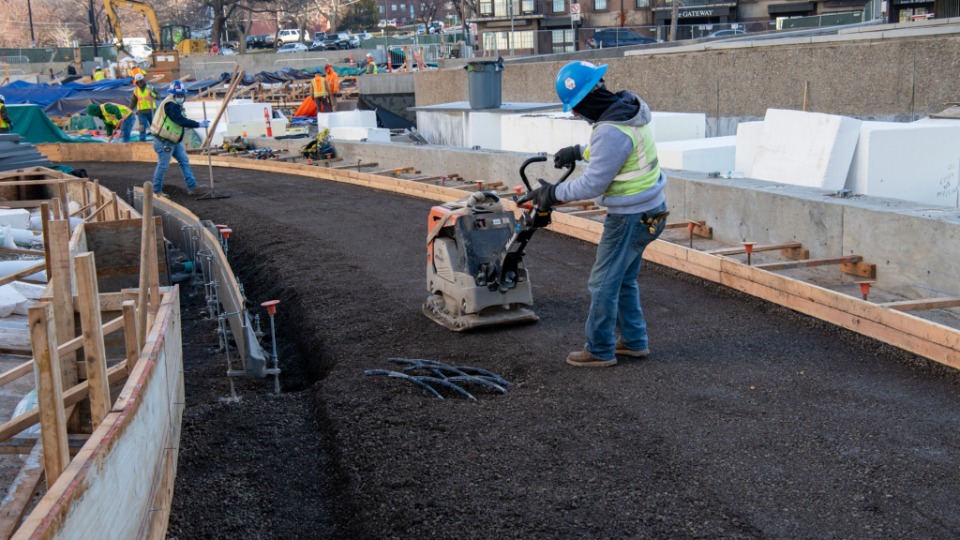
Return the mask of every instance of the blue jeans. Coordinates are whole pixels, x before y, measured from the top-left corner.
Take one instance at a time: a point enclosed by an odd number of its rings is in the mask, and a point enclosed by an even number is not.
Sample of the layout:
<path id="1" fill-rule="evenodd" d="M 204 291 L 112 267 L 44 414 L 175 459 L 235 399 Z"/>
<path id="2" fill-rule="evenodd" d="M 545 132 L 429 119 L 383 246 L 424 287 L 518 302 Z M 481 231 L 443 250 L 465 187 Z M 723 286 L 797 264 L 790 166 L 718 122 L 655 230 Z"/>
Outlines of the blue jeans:
<path id="1" fill-rule="evenodd" d="M 139 137 L 139 142 L 146 142 L 148 131 L 153 119 L 153 110 L 148 110 L 138 111 L 137 116 L 141 129 Z"/>
<path id="2" fill-rule="evenodd" d="M 174 144 L 164 140 L 159 137 L 154 137 L 153 146 L 154 151 L 158 154 L 158 160 L 153 179 L 153 190 L 156 195 L 162 191 L 164 176 L 170 165 L 171 157 L 176 159 L 183 175 L 187 188 L 192 190 L 197 187 L 197 182 L 192 172 L 186 150 L 182 142 Z"/>
<path id="3" fill-rule="evenodd" d="M 616 331 L 619 327 L 622 344 L 630 349 L 641 350 L 648 348 L 647 330 L 640 303 L 638 280 L 642 254 L 646 247 L 662 233 L 666 223 L 663 219 L 653 233 L 641 221 L 645 214 L 608 214 L 605 219 L 603 231 L 588 284 L 592 299 L 586 325 L 586 339 L 585 350 L 600 359 L 614 359 L 617 338 Z M 646 213 L 651 216 L 666 210 L 666 203 Z"/>
<path id="4" fill-rule="evenodd" d="M 130 141 L 130 137 L 132 132 L 132 128 L 134 123 L 133 118 L 128 116 L 120 125 L 121 135 L 121 142 L 126 143 Z"/>

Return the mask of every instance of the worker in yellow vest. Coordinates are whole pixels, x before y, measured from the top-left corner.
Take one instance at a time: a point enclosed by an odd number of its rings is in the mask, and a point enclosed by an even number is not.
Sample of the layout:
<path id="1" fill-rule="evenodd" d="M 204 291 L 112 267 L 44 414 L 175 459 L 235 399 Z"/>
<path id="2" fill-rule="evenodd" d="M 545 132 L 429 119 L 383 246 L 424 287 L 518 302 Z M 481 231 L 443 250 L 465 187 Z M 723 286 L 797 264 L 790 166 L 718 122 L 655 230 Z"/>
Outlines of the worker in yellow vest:
<path id="1" fill-rule="evenodd" d="M 176 159 L 183 175 L 188 194 L 192 195 L 199 189 L 191 168 L 185 147 L 182 142 L 186 129 L 203 128 L 208 128 L 210 124 L 209 120 L 195 121 L 186 117 L 183 112 L 183 106 L 187 93 L 181 81 L 175 79 L 168 88 L 168 96 L 161 102 L 150 128 L 154 135 L 153 147 L 158 156 L 158 163 L 154 173 L 153 182 L 153 193 L 159 197 L 166 197 L 162 190 L 164 176 L 170 165 L 171 158 Z"/>
<path id="2" fill-rule="evenodd" d="M 5 104 L 5 97 L 2 95 L 0 95 L 0 133 L 9 133 L 13 128 L 12 122 L 10 118 L 7 110 Z"/>
<path id="3" fill-rule="evenodd" d="M 141 75 L 146 76 L 146 71 L 138 66 L 135 66 L 134 68 L 130 70 L 130 76 L 135 78 L 135 83 L 136 81 L 136 77 L 137 75 Z"/>
<path id="4" fill-rule="evenodd" d="M 105 79 L 105 74 L 103 70 L 99 65 L 94 71 L 93 76 L 93 81 L 96 82 L 100 81 Z"/>
<path id="5" fill-rule="evenodd" d="M 647 327 L 641 309 L 638 279 L 643 251 L 663 232 L 668 214 L 664 192 L 667 176 L 659 169 L 657 152 L 651 126 L 652 113 L 648 105 L 636 95 L 628 91 L 613 93 L 606 88 L 603 77 L 608 67 L 581 61 L 568 63 L 558 73 L 554 86 L 566 112 L 573 110 L 575 116 L 593 125 L 589 145 L 583 149 L 578 145 L 560 149 L 555 154 L 554 163 L 557 168 L 571 167 L 581 160 L 588 163 L 582 175 L 574 180 L 556 184 L 545 183 L 523 199 L 534 201 L 535 211 L 547 211 L 560 202 L 599 198 L 598 204 L 608 209 L 596 257 L 587 285 L 592 298 L 586 323 L 586 340 L 582 350 L 569 353 L 566 359 L 567 364 L 580 367 L 605 367 L 617 364 L 617 357 L 640 358 L 649 355 Z"/>
<path id="6" fill-rule="evenodd" d="M 102 119 L 105 125 L 108 138 L 113 139 L 115 131 L 120 127 L 121 142 L 126 143 L 130 141 L 130 135 L 132 130 L 133 122 L 130 118 L 132 110 L 125 106 L 113 103 L 107 103 L 99 105 L 93 104 L 88 105 L 86 111 L 88 115 Z"/>
<path id="7" fill-rule="evenodd" d="M 147 133 L 153 120 L 154 110 L 156 109 L 159 96 L 155 88 L 151 85 L 147 84 L 144 74 L 138 73 L 134 78 L 136 86 L 133 91 L 130 108 L 136 111 L 136 115 L 141 129 L 139 137 L 139 142 L 145 142 L 147 137 Z"/>
<path id="8" fill-rule="evenodd" d="M 365 69 L 367 74 L 378 74 L 378 67 L 374 60 L 372 53 L 366 53 L 366 64 Z"/>
<path id="9" fill-rule="evenodd" d="M 332 109 L 329 97 L 329 92 L 323 72 L 318 68 L 312 81 L 312 93 L 314 101 L 315 101 L 318 113 L 323 112 L 332 112 Z"/>

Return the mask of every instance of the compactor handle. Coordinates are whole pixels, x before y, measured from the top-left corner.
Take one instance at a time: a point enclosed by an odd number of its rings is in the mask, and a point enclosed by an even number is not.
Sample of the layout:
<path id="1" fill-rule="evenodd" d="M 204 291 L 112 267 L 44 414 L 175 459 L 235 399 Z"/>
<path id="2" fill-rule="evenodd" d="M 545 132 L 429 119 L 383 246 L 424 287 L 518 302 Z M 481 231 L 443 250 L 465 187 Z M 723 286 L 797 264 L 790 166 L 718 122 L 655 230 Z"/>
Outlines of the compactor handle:
<path id="1" fill-rule="evenodd" d="M 520 173 L 521 179 L 528 191 L 532 191 L 533 189 L 525 173 L 527 166 L 533 163 L 542 162 L 548 161 L 546 155 L 537 155 L 529 158 L 523 162 L 520 169 Z"/>

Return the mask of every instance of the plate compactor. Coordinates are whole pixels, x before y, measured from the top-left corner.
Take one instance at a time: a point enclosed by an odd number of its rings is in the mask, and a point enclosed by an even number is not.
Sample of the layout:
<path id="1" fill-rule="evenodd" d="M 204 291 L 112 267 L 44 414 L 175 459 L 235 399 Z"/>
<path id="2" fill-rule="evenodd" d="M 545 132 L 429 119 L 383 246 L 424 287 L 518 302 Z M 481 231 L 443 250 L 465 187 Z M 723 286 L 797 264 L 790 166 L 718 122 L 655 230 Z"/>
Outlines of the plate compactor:
<path id="1" fill-rule="evenodd" d="M 533 191 L 524 171 L 529 164 L 546 161 L 545 155 L 527 159 L 520 168 L 520 176 L 528 191 L 523 197 L 513 196 L 520 212 L 519 220 L 512 211 L 505 210 L 499 196 L 491 191 L 479 191 L 460 201 L 433 207 L 428 218 L 427 261 L 427 287 L 430 294 L 423 306 L 423 314 L 442 325 L 456 332 L 485 327 L 538 321 L 538 317 L 530 308 L 533 304 L 532 290 L 528 272 L 523 263 L 524 249 L 536 230 L 550 224 L 552 210 L 543 210 L 531 205 L 524 206 Z M 574 169 L 570 166 L 559 182 L 566 180 Z"/>

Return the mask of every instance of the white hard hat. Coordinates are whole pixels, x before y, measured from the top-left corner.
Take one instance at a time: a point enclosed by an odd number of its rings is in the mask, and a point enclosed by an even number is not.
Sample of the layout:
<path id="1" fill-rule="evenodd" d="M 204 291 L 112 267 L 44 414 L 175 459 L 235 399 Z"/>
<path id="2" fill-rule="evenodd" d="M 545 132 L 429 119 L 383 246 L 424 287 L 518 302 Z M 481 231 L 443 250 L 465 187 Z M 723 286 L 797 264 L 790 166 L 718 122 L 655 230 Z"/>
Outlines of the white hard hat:
<path id="1" fill-rule="evenodd" d="M 368 58 L 373 58 L 373 55 L 371 53 L 367 53 L 366 56 Z"/>
<path id="2" fill-rule="evenodd" d="M 0 96 L 0 103 L 5 103 L 5 98 L 1 93 Z"/>
<path id="3" fill-rule="evenodd" d="M 144 75 L 141 73 L 137 73 L 134 78 L 134 81 L 140 81 L 145 79 Z"/>

